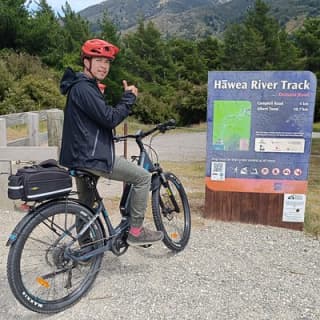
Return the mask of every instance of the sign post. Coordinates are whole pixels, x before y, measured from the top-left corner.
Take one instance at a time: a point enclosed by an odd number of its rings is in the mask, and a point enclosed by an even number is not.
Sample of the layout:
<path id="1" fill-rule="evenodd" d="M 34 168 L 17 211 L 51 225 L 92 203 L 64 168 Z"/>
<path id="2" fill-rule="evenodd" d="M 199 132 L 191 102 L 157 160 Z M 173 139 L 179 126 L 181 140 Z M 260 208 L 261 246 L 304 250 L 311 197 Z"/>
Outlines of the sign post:
<path id="1" fill-rule="evenodd" d="M 242 72 L 209 72 L 208 77 L 207 142 L 206 193 L 205 216 L 225 220 L 264 224 L 299 229 L 303 227 L 312 132 L 316 87 L 316 79 L 313 73 L 306 71 L 246 71 Z"/>

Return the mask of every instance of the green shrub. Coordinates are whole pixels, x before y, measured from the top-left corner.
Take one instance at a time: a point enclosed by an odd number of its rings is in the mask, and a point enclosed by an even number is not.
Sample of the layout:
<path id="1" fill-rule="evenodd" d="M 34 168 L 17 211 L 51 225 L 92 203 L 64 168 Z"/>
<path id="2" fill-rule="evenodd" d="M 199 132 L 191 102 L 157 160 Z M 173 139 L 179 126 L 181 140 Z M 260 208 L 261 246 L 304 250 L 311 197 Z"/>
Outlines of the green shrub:
<path id="1" fill-rule="evenodd" d="M 0 114 L 12 113 L 55 108 L 63 109 L 65 102 L 65 98 L 61 95 L 56 81 L 38 74 L 36 75 L 28 75 L 24 77 L 19 81 L 14 83 L 14 84 L 8 91 L 4 100 L 0 104 Z"/>
<path id="2" fill-rule="evenodd" d="M 0 60 L 0 75 L 1 73 L 0 82 L 0 101 L 3 101 L 4 98 L 6 93 L 12 85 L 13 83 L 13 77 L 11 73 L 9 71 L 4 61 L 2 60 Z"/>
<path id="3" fill-rule="evenodd" d="M 32 56 L 26 53 L 15 53 L 14 51 L 6 50 L 2 50 L 0 53 L 0 59 L 4 62 L 9 73 L 11 73 L 15 80 L 19 80 L 26 75 L 31 74 L 40 74 L 44 75 L 47 73 L 47 69 L 41 62 L 39 57 Z"/>
<path id="4" fill-rule="evenodd" d="M 147 93 L 140 93 L 136 104 L 133 109 L 135 117 L 145 123 L 157 123 L 162 122 L 170 118 L 174 118 L 176 119 L 178 115 L 172 110 L 171 106 L 162 101 Z"/>
<path id="5" fill-rule="evenodd" d="M 43 65 L 38 57 L 32 56 L 26 53 L 16 53 L 11 50 L 1 50 L 0 53 L 0 114 L 14 113 L 53 108 L 63 108 L 65 103 L 65 98 L 59 93 L 59 74 Z"/>

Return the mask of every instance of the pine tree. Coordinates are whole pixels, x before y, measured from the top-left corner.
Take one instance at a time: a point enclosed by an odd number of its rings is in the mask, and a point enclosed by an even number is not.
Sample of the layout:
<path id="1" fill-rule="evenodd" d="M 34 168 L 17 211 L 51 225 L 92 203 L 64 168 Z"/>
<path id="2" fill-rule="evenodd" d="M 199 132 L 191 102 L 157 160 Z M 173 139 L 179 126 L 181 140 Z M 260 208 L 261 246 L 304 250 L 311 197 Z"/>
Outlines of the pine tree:
<path id="1" fill-rule="evenodd" d="M 279 24 L 274 18 L 269 15 L 269 7 L 261 0 L 257 0 L 253 9 L 249 11 L 243 23 L 231 26 L 226 31 L 224 37 L 224 66 L 237 70 L 263 70 L 286 69 L 292 69 L 299 66 L 298 52 L 289 40 L 285 31 L 281 29 Z"/>
<path id="2" fill-rule="evenodd" d="M 25 1 L 23 0 L 1 0 L 0 5 L 0 49 L 7 48 L 19 49 L 19 44 L 21 44 L 24 34 L 27 29 L 26 27 L 29 15 L 27 10 L 24 5 Z"/>
<path id="3" fill-rule="evenodd" d="M 100 21 L 98 21 L 99 27 L 101 31 L 98 37 L 103 39 L 115 45 L 120 48 L 120 51 L 112 65 L 110 69 L 109 76 L 103 81 L 107 86 L 105 93 L 107 101 L 114 106 L 118 102 L 123 90 L 122 84 L 122 80 L 126 78 L 121 65 L 123 60 L 123 50 L 119 47 L 121 47 L 120 34 L 116 27 L 111 20 L 106 10 L 103 15 L 103 19 Z"/>
<path id="4" fill-rule="evenodd" d="M 62 28 L 52 8 L 48 4 L 46 0 L 40 0 L 37 9 L 28 21 L 28 27 L 25 33 L 22 44 L 21 44 L 28 53 L 33 55 L 37 55 L 41 57 L 43 62 L 51 66 L 57 66 L 59 65 L 64 53 L 62 44 L 64 40 L 62 33 Z"/>
<path id="5" fill-rule="evenodd" d="M 295 34 L 295 41 L 298 47 L 302 51 L 302 56 L 305 62 L 305 69 L 309 70 L 315 73 L 318 79 L 320 78 L 320 18 L 309 18 L 305 20 L 305 21 L 301 29 L 298 30 Z M 316 98 L 316 103 L 315 120 L 320 122 L 320 87 L 318 84 Z"/>

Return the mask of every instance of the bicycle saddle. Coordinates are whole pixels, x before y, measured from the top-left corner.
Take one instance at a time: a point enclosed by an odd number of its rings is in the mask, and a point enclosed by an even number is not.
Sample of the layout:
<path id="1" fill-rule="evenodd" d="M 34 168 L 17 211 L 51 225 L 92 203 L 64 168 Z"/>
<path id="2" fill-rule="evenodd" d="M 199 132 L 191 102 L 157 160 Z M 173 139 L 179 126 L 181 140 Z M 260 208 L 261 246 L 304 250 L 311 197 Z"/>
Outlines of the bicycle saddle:
<path id="1" fill-rule="evenodd" d="M 84 177 L 88 176 L 86 177 L 95 178 L 93 179 L 99 178 L 96 175 L 84 169 L 71 168 L 73 169 L 69 169 L 69 174 L 74 177 L 80 177 L 78 178 Z"/>

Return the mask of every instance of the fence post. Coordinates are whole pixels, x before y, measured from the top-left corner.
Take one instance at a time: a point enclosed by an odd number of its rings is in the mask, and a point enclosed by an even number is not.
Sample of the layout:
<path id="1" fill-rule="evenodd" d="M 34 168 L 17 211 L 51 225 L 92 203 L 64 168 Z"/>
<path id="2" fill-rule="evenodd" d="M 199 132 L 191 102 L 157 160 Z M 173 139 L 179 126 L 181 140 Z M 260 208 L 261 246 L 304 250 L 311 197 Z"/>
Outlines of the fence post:
<path id="1" fill-rule="evenodd" d="M 11 172 L 11 162 L 9 161 L 0 161 L 0 200 L 1 208 L 4 209 L 13 209 L 13 202 L 9 200 L 7 196 L 8 176 Z M 0 146 L 7 146 L 7 140 L 6 123 L 6 119 L 4 118 L 0 118 Z"/>
<path id="2" fill-rule="evenodd" d="M 28 145 L 31 146 L 38 146 L 40 145 L 39 134 L 39 114 L 37 113 L 32 112 L 28 112 L 28 141 L 29 141 Z"/>
<path id="3" fill-rule="evenodd" d="M 5 146 L 7 145 L 7 141 L 6 126 L 6 119 L 4 118 L 0 118 L 0 146 Z"/>
<path id="4" fill-rule="evenodd" d="M 61 145 L 62 133 L 64 114 L 62 110 L 54 109 L 47 111 L 47 123 L 48 123 L 47 127 L 48 131 L 48 146 L 57 146 L 58 148 L 58 154 L 59 156 Z"/>

